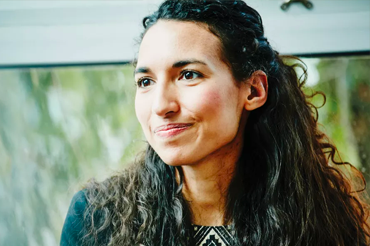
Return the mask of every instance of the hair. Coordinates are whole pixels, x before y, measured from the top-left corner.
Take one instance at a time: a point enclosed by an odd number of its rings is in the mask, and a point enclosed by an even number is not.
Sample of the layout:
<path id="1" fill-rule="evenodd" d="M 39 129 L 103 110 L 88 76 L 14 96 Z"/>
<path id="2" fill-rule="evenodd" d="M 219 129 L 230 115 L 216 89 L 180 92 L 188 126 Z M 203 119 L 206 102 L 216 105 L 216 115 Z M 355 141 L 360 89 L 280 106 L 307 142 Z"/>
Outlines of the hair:
<path id="1" fill-rule="evenodd" d="M 254 71 L 261 70 L 267 74 L 269 86 L 268 99 L 263 106 L 251 112 L 245 129 L 244 144 L 240 160 L 237 164 L 237 170 L 228 190 L 226 211 L 225 212 L 235 231 L 234 245 L 323 245 L 328 246 L 367 245 L 369 241 L 368 207 L 360 196 L 366 188 L 356 190 L 338 166 L 348 166 L 362 186 L 366 186 L 365 180 L 359 171 L 339 158 L 337 150 L 324 133 L 318 129 L 318 114 L 317 107 L 311 103 L 312 97 L 319 94 L 325 97 L 320 91 L 307 96 L 303 91 L 306 78 L 306 68 L 298 58 L 281 56 L 273 49 L 264 35 L 264 31 L 261 18 L 258 12 L 240 0 L 229 1 L 215 0 L 166 0 L 157 11 L 143 20 L 144 33 L 160 20 L 168 20 L 201 23 L 221 41 L 222 54 L 230 67 L 236 80 L 241 81 L 250 77 Z M 99 232 L 107 228 L 111 228 L 110 245 L 154 245 L 193 245 L 191 227 L 191 212 L 182 194 L 183 181 L 177 182 L 175 177 L 177 170 L 182 178 L 181 169 L 165 164 L 149 144 L 146 151 L 132 166 L 100 183 L 93 181 L 86 186 L 86 194 L 91 207 L 92 220 L 90 232 L 96 238 Z M 96 211 L 100 211 L 102 215 L 101 223 L 94 224 Z M 297 77 L 296 68 L 302 68 L 304 77 Z M 293 59 L 297 59 L 295 64 L 291 65 L 287 64 L 287 57 L 290 64 Z"/>

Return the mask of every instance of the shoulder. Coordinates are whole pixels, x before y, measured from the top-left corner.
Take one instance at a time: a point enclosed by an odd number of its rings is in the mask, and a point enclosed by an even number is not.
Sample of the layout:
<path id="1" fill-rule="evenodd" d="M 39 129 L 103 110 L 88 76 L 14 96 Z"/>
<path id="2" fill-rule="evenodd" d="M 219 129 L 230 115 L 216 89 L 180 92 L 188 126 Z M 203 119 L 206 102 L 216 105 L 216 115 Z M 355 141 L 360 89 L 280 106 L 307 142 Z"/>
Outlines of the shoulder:
<path id="1" fill-rule="evenodd" d="M 74 195 L 71 202 L 69 209 L 66 216 L 61 235 L 60 246 L 85 245 L 94 245 L 94 237 L 88 234 L 91 227 L 91 207 L 87 199 L 85 190 L 81 190 Z M 107 241 L 110 235 L 108 229 L 104 230 L 97 235 L 97 242 Z M 98 213 L 94 213 L 94 221 L 96 219 L 100 220 L 101 213 L 97 212 Z"/>
<path id="2" fill-rule="evenodd" d="M 81 242 L 82 238 L 83 238 L 83 234 L 87 233 L 85 226 L 84 219 L 84 214 L 88 205 L 87 200 L 85 194 L 83 190 L 76 193 L 72 199 L 69 209 L 67 213 L 62 231 L 60 245 L 63 246 L 76 245 Z"/>
<path id="3" fill-rule="evenodd" d="M 112 219 L 117 213 L 128 214 L 132 215 L 132 207 L 136 203 L 135 195 L 137 192 L 137 187 L 133 183 L 138 183 L 137 172 L 133 168 L 128 170 L 127 169 L 116 175 L 110 177 L 102 182 L 97 182 L 92 179 L 89 183 L 85 185 L 85 189 L 78 192 L 74 195 L 71 202 L 67 213 L 62 231 L 60 244 L 61 246 L 84 245 L 107 245 L 111 238 L 113 230 L 113 223 Z M 126 220 L 128 224 L 133 221 Z"/>

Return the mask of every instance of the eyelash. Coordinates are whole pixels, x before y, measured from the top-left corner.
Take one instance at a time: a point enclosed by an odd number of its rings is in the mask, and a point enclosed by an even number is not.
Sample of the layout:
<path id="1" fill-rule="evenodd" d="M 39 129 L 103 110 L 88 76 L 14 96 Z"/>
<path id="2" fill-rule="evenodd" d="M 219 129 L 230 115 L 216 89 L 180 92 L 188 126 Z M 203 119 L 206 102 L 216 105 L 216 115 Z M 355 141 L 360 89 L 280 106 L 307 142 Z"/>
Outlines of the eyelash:
<path id="1" fill-rule="evenodd" d="M 144 78 L 140 78 L 136 83 L 135 81 L 135 85 L 139 88 L 145 88 L 143 87 L 142 86 L 142 82 L 145 80 L 150 80 L 151 82 L 151 79 L 146 77 L 142 77 Z"/>
<path id="2" fill-rule="evenodd" d="M 184 76 L 185 76 L 185 74 L 189 72 L 193 74 L 194 75 L 196 75 L 196 78 L 190 79 L 188 80 L 193 80 L 195 79 L 204 77 L 201 73 L 191 70 L 182 70 L 180 74 L 180 78 Z M 135 83 L 136 86 L 140 88 L 144 88 L 146 87 L 142 87 L 142 85 L 143 81 L 147 80 L 151 80 L 149 81 L 153 82 L 150 78 L 146 77 L 142 77 L 144 78 L 141 78 L 136 82 Z"/>

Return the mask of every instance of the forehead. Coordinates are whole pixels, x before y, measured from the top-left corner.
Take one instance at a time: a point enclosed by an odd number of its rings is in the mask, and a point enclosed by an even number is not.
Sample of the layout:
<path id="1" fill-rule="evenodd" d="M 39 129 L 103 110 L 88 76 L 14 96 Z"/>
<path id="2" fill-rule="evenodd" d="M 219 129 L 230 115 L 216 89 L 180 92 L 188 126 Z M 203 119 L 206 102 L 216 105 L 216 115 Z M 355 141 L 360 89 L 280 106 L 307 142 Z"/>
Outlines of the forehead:
<path id="1" fill-rule="evenodd" d="M 221 44 L 219 38 L 209 31 L 208 27 L 204 24 L 200 23 L 189 22 L 169 20 L 160 20 L 147 31 L 141 43 L 138 58 L 138 64 L 147 66 L 160 64 L 185 59 L 198 59 L 206 60 L 215 65 L 221 61 Z"/>

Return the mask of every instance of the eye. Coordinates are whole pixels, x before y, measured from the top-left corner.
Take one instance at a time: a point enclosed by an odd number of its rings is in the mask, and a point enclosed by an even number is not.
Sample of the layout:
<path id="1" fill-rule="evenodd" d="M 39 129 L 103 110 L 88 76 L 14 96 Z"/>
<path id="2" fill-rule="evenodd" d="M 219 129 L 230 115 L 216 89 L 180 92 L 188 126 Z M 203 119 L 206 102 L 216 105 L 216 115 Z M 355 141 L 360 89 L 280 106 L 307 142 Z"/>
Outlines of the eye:
<path id="1" fill-rule="evenodd" d="M 149 86 L 153 84 L 154 83 L 151 79 L 147 78 L 142 78 L 138 80 L 136 84 L 137 84 L 137 87 L 144 88 Z"/>
<path id="2" fill-rule="evenodd" d="M 191 80 L 202 77 L 202 75 L 201 74 L 197 72 L 191 71 L 185 70 L 187 71 L 184 71 L 182 72 L 180 77 L 179 80 L 185 79 L 186 80 Z"/>

